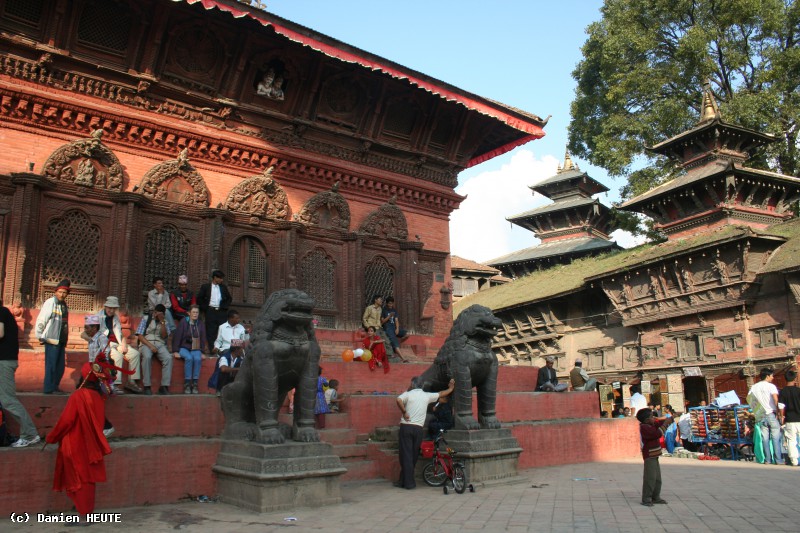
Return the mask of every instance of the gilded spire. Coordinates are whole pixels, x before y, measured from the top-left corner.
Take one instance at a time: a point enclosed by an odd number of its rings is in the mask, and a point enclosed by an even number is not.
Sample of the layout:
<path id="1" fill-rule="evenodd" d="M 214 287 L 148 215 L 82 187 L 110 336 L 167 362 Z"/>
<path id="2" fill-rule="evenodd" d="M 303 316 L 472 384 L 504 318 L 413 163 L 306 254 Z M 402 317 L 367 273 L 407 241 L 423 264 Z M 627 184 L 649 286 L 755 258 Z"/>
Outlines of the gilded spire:
<path id="1" fill-rule="evenodd" d="M 704 84 L 703 91 L 703 99 L 701 115 L 699 123 L 703 123 L 712 120 L 721 118 L 718 106 L 711 89 L 710 83 L 708 81 Z"/>
<path id="2" fill-rule="evenodd" d="M 565 150 L 565 155 L 564 162 L 563 166 L 559 164 L 557 171 L 559 173 L 565 172 L 573 170 L 579 170 L 578 166 L 573 162 L 569 153 L 568 150 Z"/>

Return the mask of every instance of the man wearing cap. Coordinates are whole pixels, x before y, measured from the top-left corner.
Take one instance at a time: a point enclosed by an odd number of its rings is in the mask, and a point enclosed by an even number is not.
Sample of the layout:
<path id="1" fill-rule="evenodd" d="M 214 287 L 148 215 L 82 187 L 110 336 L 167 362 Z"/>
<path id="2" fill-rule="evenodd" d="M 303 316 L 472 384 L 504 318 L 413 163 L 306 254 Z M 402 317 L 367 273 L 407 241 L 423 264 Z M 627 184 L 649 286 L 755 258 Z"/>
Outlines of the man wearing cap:
<path id="1" fill-rule="evenodd" d="M 66 302 L 66 298 L 69 292 L 71 283 L 69 279 L 64 279 L 57 286 L 53 297 L 44 302 L 36 320 L 35 328 L 37 337 L 44 346 L 45 354 L 44 394 L 63 394 L 59 387 L 65 368 L 65 348 L 68 338 L 68 308 Z"/>
<path id="2" fill-rule="evenodd" d="M 555 359 L 552 355 L 545 358 L 546 363 L 545 367 L 539 369 L 536 390 L 538 391 L 551 392 L 563 392 L 569 387 L 565 384 L 559 384 L 556 372 L 554 365 Z"/>
<path id="3" fill-rule="evenodd" d="M 135 393 L 141 393 L 142 389 L 133 380 L 141 379 L 140 359 L 141 355 L 138 350 L 128 345 L 122 330 L 121 322 L 117 314 L 120 306 L 117 296 L 108 296 L 104 304 L 104 308 L 97 313 L 100 323 L 100 332 L 108 338 L 110 349 L 110 356 L 115 366 L 123 368 L 123 361 L 127 361 L 130 369 L 133 373 L 124 388 Z M 122 375 L 118 372 L 114 385 L 114 394 L 123 394 Z M 82 337 L 89 342 L 84 333 Z"/>
<path id="4" fill-rule="evenodd" d="M 595 378 L 590 378 L 587 372 L 582 367 L 582 358 L 577 357 L 574 363 L 574 367 L 570 373 L 570 380 L 573 391 L 596 391 L 597 382 Z"/>
<path id="5" fill-rule="evenodd" d="M 219 328 L 228 318 L 228 310 L 233 298 L 224 282 L 225 274 L 219 270 L 212 271 L 212 278 L 211 283 L 202 284 L 197 296 L 197 303 L 204 314 L 208 345 L 213 346 L 217 338 Z"/>
<path id="6" fill-rule="evenodd" d="M 158 392 L 163 395 L 169 394 L 173 360 L 167 346 L 167 337 L 172 334 L 173 330 L 169 323 L 165 318 L 165 307 L 159 303 L 152 312 L 143 316 L 136 333 L 139 340 L 142 358 L 142 376 L 144 388 L 144 394 L 151 395 L 151 377 L 152 359 L 154 354 L 162 364 L 162 376 L 161 385 Z"/>
<path id="7" fill-rule="evenodd" d="M 173 317 L 176 324 L 188 316 L 190 308 L 197 303 L 195 296 L 188 288 L 188 276 L 184 274 L 179 276 L 177 281 L 178 285 L 178 289 L 170 293 L 170 298 Z"/>

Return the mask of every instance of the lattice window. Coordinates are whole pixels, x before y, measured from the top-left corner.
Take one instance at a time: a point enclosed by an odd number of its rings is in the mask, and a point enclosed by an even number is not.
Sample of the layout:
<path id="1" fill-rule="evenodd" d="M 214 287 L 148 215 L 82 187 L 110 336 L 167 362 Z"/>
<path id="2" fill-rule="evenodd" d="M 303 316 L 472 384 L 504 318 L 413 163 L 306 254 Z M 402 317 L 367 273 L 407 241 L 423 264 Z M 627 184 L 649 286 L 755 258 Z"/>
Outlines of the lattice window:
<path id="1" fill-rule="evenodd" d="M 385 117 L 383 128 L 386 133 L 403 138 L 408 138 L 413 130 L 417 115 L 417 109 L 411 103 L 404 101 L 397 101 L 390 105 Z"/>
<path id="2" fill-rule="evenodd" d="M 100 235 L 100 229 L 92 224 L 88 217 L 80 211 L 76 210 L 66 211 L 62 217 L 52 220 L 48 226 L 47 238 L 42 267 L 42 282 L 46 284 L 56 284 L 65 278 L 69 278 L 73 286 L 81 286 L 89 288 L 96 288 L 97 282 L 97 270 Z"/>
<path id="3" fill-rule="evenodd" d="M 70 312 L 93 312 L 97 310 L 96 294 L 70 292 L 66 301 Z M 46 290 L 42 292 L 41 302 L 43 302 L 53 297 L 55 292 L 51 290 Z"/>
<path id="4" fill-rule="evenodd" d="M 365 305 L 371 304 L 374 295 L 380 295 L 385 298 L 394 293 L 393 278 L 394 272 L 384 257 L 377 257 L 366 265 L 365 272 Z"/>
<path id="5" fill-rule="evenodd" d="M 44 0 L 6 0 L 3 11 L 4 16 L 10 19 L 38 29 L 43 12 Z"/>
<path id="6" fill-rule="evenodd" d="M 317 309 L 335 310 L 336 306 L 335 301 L 335 263 L 320 249 L 316 249 L 302 259 L 300 271 L 300 288 L 314 299 Z"/>
<path id="7" fill-rule="evenodd" d="M 148 234 L 145 241 L 145 249 L 143 283 L 143 290 L 147 292 L 152 289 L 152 279 L 157 276 L 163 277 L 165 286 L 168 291 L 177 289 L 177 276 L 188 273 L 188 258 L 189 242 L 174 226 L 165 225 Z"/>
<path id="8" fill-rule="evenodd" d="M 267 282 L 267 256 L 265 250 L 257 240 L 249 237 L 243 237 L 234 242 L 228 257 L 226 274 L 228 283 L 233 290 L 233 299 L 240 302 L 260 304 L 264 302 Z"/>
<path id="9" fill-rule="evenodd" d="M 132 17 L 128 6 L 112 0 L 95 0 L 87 3 L 82 11 L 78 25 L 77 35 L 80 43 L 94 48 L 98 48 L 116 55 L 124 55 L 128 45 L 132 22 Z"/>

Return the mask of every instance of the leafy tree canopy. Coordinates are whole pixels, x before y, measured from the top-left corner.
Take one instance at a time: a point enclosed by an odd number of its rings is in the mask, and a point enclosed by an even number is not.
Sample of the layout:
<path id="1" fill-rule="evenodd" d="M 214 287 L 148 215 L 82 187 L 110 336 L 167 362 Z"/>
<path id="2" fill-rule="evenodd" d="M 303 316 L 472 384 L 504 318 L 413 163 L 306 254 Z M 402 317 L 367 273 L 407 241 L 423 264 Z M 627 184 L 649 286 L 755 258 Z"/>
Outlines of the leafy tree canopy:
<path id="1" fill-rule="evenodd" d="M 798 121 L 800 114 L 800 0 L 606 0 L 602 9 L 603 19 L 587 27 L 588 38 L 582 49 L 583 58 L 572 73 L 578 84 L 572 105 L 569 146 L 571 153 L 605 169 L 613 176 L 627 176 L 628 183 L 622 189 L 623 199 L 636 196 L 676 176 L 680 170 L 672 163 L 645 151 L 645 146 L 651 146 L 695 126 L 700 117 L 703 83 L 709 81 L 725 122 L 777 135 L 780 141 L 767 147 L 748 162 L 749 166 L 797 176 L 800 166 L 798 143 Z"/>

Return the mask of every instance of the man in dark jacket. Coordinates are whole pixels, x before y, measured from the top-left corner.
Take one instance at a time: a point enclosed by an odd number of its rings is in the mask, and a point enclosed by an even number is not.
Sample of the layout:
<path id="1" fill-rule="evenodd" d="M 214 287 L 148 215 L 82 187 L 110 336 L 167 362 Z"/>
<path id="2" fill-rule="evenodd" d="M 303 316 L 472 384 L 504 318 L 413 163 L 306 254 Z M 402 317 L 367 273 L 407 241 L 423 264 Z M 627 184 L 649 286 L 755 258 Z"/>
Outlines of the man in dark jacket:
<path id="1" fill-rule="evenodd" d="M 197 303 L 204 314 L 208 345 L 212 347 L 216 339 L 220 325 L 227 321 L 227 314 L 232 298 L 227 286 L 223 283 L 225 276 L 222 271 L 216 270 L 212 274 L 212 278 L 211 283 L 207 283 L 202 285 L 197 295 Z"/>
<path id="2" fill-rule="evenodd" d="M 555 359 L 552 355 L 545 358 L 546 363 L 545 367 L 539 369 L 537 383 L 536 391 L 553 392 L 563 392 L 569 387 L 565 384 L 559 384 L 556 372 L 554 365 Z"/>

